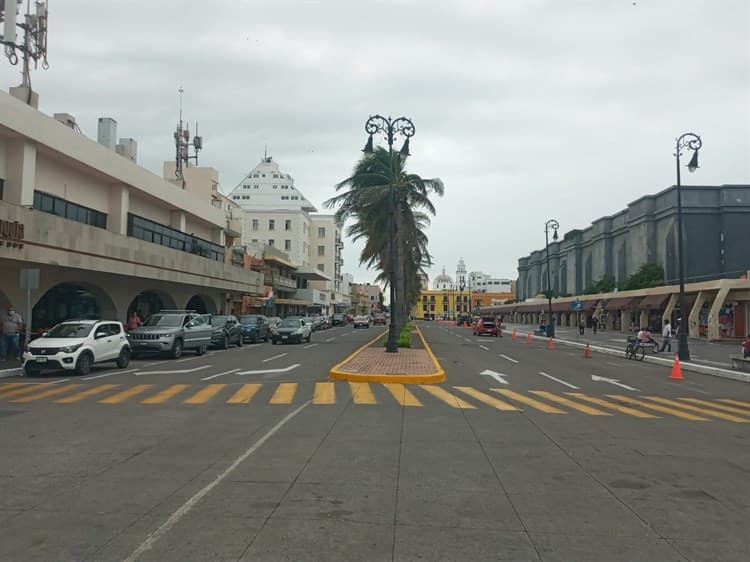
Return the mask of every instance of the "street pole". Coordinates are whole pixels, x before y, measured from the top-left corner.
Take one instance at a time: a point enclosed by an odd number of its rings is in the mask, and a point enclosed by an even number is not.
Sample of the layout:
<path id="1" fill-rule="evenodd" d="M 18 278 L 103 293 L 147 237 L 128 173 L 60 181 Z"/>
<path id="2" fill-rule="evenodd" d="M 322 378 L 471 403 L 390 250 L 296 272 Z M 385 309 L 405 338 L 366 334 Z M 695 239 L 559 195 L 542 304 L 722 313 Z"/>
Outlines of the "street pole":
<path id="1" fill-rule="evenodd" d="M 686 148 L 693 151 L 693 155 L 688 166 L 690 173 L 694 172 L 698 167 L 698 152 L 702 145 L 700 137 L 693 133 L 685 133 L 676 139 L 676 147 L 675 151 L 676 165 L 677 195 L 678 233 L 678 255 L 680 319 L 678 323 L 678 356 L 681 361 L 690 361 L 687 326 L 689 314 L 686 307 L 684 271 L 683 226 L 680 161 L 681 150 Z"/>
<path id="2" fill-rule="evenodd" d="M 545 236 L 546 258 L 547 280 L 548 313 L 546 329 L 546 335 L 551 338 L 555 336 L 555 331 L 554 322 L 552 316 L 552 293 L 549 250 L 549 230 L 552 229 L 554 231 L 553 236 L 553 240 L 558 240 L 558 234 L 559 224 L 555 219 L 550 219 L 545 224 Z"/>
<path id="3" fill-rule="evenodd" d="M 413 122 L 409 119 L 404 117 L 394 118 L 377 115 L 369 117 L 365 124 L 365 129 L 369 136 L 363 152 L 367 155 L 373 154 L 373 135 L 377 133 L 385 134 L 389 148 L 389 211 L 390 215 L 389 228 L 389 259 L 390 267 L 389 284 L 390 306 L 390 319 L 386 352 L 391 353 L 398 353 L 396 326 L 396 319 L 397 315 L 396 308 L 396 252 L 395 248 L 396 238 L 396 211 L 394 183 L 393 146 L 394 139 L 397 134 L 405 138 L 404 144 L 400 152 L 400 157 L 406 158 L 409 154 L 409 138 L 415 134 L 415 128 Z"/>

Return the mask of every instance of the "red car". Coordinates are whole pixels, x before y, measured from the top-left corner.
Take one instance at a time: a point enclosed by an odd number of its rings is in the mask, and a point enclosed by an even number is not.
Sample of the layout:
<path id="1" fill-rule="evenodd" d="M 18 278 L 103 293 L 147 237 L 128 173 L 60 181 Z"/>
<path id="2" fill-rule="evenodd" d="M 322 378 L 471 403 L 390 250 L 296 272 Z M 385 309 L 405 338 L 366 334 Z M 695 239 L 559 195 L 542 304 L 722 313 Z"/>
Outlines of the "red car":
<path id="1" fill-rule="evenodd" d="M 495 321 L 494 317 L 481 317 L 472 327 L 473 335 L 489 335 L 497 337 L 499 336 L 499 332 L 498 327 Z"/>
<path id="2" fill-rule="evenodd" d="M 372 321 L 373 325 L 377 325 L 379 324 L 386 325 L 386 319 L 385 315 L 379 314 L 375 314 Z"/>

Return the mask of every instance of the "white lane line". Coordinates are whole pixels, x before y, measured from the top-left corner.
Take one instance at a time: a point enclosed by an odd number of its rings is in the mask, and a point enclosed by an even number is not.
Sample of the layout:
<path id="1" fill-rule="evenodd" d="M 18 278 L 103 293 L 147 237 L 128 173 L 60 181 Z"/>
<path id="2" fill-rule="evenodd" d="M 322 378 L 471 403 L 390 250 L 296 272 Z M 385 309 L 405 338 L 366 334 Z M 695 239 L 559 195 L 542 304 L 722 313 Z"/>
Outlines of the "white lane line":
<path id="1" fill-rule="evenodd" d="M 348 331 L 347 333 L 345 333 L 341 334 L 342 337 L 345 336 L 349 335 Z"/>
<path id="2" fill-rule="evenodd" d="M 142 366 L 151 366 L 158 365 L 171 362 L 171 360 L 163 360 L 165 361 L 154 362 L 148 363 L 146 363 Z"/>
<path id="3" fill-rule="evenodd" d="M 281 358 L 289 354 L 287 353 L 283 353 L 278 355 L 270 357 L 266 359 L 262 360 L 263 363 L 271 361 L 275 359 Z"/>
<path id="4" fill-rule="evenodd" d="M 126 374 L 136 372 L 139 370 L 137 369 L 129 369 L 131 370 L 120 371 L 116 371 L 89 377 L 86 377 L 82 379 L 87 381 L 110 376 L 121 374 Z"/>
<path id="5" fill-rule="evenodd" d="M 611 362 L 607 361 L 606 364 L 617 367 L 619 367 L 622 365 L 619 363 Z"/>
<path id="6" fill-rule="evenodd" d="M 326 342 L 330 342 L 334 340 L 336 338 L 329 338 L 324 341 Z"/>
<path id="7" fill-rule="evenodd" d="M 71 379 L 65 378 L 67 379 L 62 379 L 54 381 L 45 384 L 51 384 L 49 385 L 56 384 L 69 381 Z"/>
<path id="8" fill-rule="evenodd" d="M 210 483 L 189 499 L 179 508 L 157 529 L 148 536 L 141 545 L 136 548 L 125 560 L 125 562 L 133 562 L 146 552 L 151 549 L 155 542 L 168 532 L 204 497 L 227 477 L 243 462 L 284 426 L 288 422 L 296 416 L 311 403 L 310 399 L 295 410 L 288 414 L 242 454 L 226 469 L 221 473 Z"/>
<path id="9" fill-rule="evenodd" d="M 471 343 L 473 343 L 471 342 L 473 341 L 468 338 L 464 338 L 465 341 Z"/>
<path id="10" fill-rule="evenodd" d="M 302 348 L 304 349 L 308 349 L 316 346 L 320 344 L 315 343 L 313 343 L 308 345 L 304 347 Z"/>
<path id="11" fill-rule="evenodd" d="M 238 372 L 237 375 L 261 374 L 272 373 L 281 373 L 290 371 L 300 366 L 300 364 L 294 364 L 286 368 L 272 369 L 254 370 Z"/>
<path id="12" fill-rule="evenodd" d="M 256 344 L 250 344 L 243 346 L 243 349 L 249 349 L 261 346 L 263 344 L 259 343 L 254 343 Z"/>
<path id="13" fill-rule="evenodd" d="M 489 351 L 489 348 L 485 346 L 480 344 L 480 348 L 481 348 L 485 350 Z"/>
<path id="14" fill-rule="evenodd" d="M 201 379 L 203 381 L 205 381 L 213 379 L 224 375 L 233 373 L 240 370 L 239 368 L 236 368 L 231 370 L 209 376 Z"/>
<path id="15" fill-rule="evenodd" d="M 512 358 L 503 354 L 499 354 L 499 356 L 513 363 L 519 363 L 519 361 Z"/>
<path id="16" fill-rule="evenodd" d="M 0 374 L 2 373 L 13 372 L 22 370 L 22 367 L 18 367 L 14 368 L 0 369 Z"/>
<path id="17" fill-rule="evenodd" d="M 165 374 L 180 374 L 191 373 L 197 371 L 206 369 L 211 368 L 211 365 L 206 365 L 204 366 L 196 367 L 192 369 L 174 370 L 151 371 L 145 372 L 137 372 L 136 376 L 148 375 Z"/>
<path id="18" fill-rule="evenodd" d="M 539 372 L 539 374 L 566 386 L 573 389 L 578 390 L 579 388 L 567 382 L 552 376 L 543 372 Z"/>

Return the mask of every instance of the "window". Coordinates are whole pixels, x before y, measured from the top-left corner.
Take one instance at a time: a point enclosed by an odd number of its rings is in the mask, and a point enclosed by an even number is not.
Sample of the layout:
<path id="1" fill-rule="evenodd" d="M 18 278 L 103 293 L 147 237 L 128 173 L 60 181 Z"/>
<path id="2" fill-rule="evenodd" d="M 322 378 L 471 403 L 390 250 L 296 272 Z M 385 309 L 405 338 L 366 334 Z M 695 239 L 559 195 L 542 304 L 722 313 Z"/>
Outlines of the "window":
<path id="1" fill-rule="evenodd" d="M 198 255 L 216 261 L 224 262 L 225 258 L 225 248 L 221 246 L 208 241 L 172 228 L 129 213 L 128 218 L 128 236 L 154 243 L 177 250 Z"/>
<path id="2" fill-rule="evenodd" d="M 290 231 L 292 226 L 292 221 L 288 219 L 286 220 L 285 221 L 285 229 L 286 231 Z"/>
<path id="3" fill-rule="evenodd" d="M 325 228 L 323 227 L 319 227 L 318 230 L 318 238 L 325 238 Z"/>
<path id="4" fill-rule="evenodd" d="M 291 240 L 287 239 L 285 240 L 284 249 L 288 251 L 291 250 Z"/>
<path id="5" fill-rule="evenodd" d="M 273 178 L 279 178 L 279 175 L 277 174 L 273 174 Z"/>
<path id="6" fill-rule="evenodd" d="M 240 196 L 238 195 L 234 195 L 232 198 L 235 200 L 239 200 L 240 198 Z"/>
<path id="7" fill-rule="evenodd" d="M 319 245 L 317 248 L 317 255 L 320 256 L 324 256 L 325 254 L 325 246 L 323 246 Z"/>
<path id="8" fill-rule="evenodd" d="M 269 230 L 275 230 L 275 220 L 273 219 L 269 219 L 269 227 L 268 225 Z"/>
<path id="9" fill-rule="evenodd" d="M 258 185 L 254 185 L 253 188 L 255 189 L 259 189 L 259 186 Z"/>
<path id="10" fill-rule="evenodd" d="M 268 241 L 268 245 L 272 247 L 276 246 L 275 245 L 275 240 L 273 239 L 269 239 Z"/>
<path id="11" fill-rule="evenodd" d="M 272 189 L 276 189 L 279 187 L 276 185 L 271 186 L 274 188 Z"/>
<path id="12" fill-rule="evenodd" d="M 259 220 L 257 219 L 252 219 L 252 231 L 258 231 L 259 229 Z"/>
<path id="13" fill-rule="evenodd" d="M 243 189 L 249 189 L 250 187 L 251 186 L 247 184 L 243 184 Z"/>
<path id="14" fill-rule="evenodd" d="M 318 264 L 317 267 L 318 270 L 322 272 L 326 271 L 325 270 L 325 265 L 323 264 Z"/>
<path id="15" fill-rule="evenodd" d="M 105 229 L 107 224 L 107 214 L 65 200 L 61 198 L 38 191 L 34 191 L 33 208 L 45 212 L 52 214 L 78 222 Z"/>
<path id="16" fill-rule="evenodd" d="M 258 239 L 253 239 L 252 238 L 251 243 L 258 243 Z"/>

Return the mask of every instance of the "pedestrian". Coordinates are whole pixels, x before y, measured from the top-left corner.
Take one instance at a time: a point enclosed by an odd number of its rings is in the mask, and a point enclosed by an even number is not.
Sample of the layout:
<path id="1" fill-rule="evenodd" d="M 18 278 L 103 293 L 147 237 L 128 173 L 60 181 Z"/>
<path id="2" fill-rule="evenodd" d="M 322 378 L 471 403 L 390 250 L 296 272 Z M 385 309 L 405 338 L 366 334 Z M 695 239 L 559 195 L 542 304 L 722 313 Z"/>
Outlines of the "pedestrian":
<path id="1" fill-rule="evenodd" d="M 662 331 L 663 338 L 663 342 L 661 347 L 659 351 L 664 353 L 665 349 L 671 353 L 671 342 L 672 332 L 671 325 L 669 319 L 665 319 L 664 324 L 663 333 Z"/>
<path id="2" fill-rule="evenodd" d="M 142 323 L 140 317 L 136 311 L 132 311 L 127 323 L 127 330 L 132 331 L 140 327 Z"/>
<path id="3" fill-rule="evenodd" d="M 745 358 L 749 358 L 750 356 L 750 334 L 748 334 L 746 339 L 744 340 L 742 344 L 743 356 Z"/>
<path id="4" fill-rule="evenodd" d="M 592 317 L 592 329 L 594 334 L 598 333 L 597 332 L 598 326 L 598 320 L 595 316 L 593 319 Z"/>
<path id="5" fill-rule="evenodd" d="M 585 319 L 581 319 L 579 326 L 579 333 L 580 335 L 584 335 L 585 329 Z"/>
<path id="6" fill-rule="evenodd" d="M 16 312 L 12 304 L 8 306 L 6 314 L 3 318 L 2 327 L 2 338 L 0 341 L 0 360 L 5 360 L 9 357 L 20 360 L 20 334 L 23 324 L 23 320 L 20 314 Z"/>

